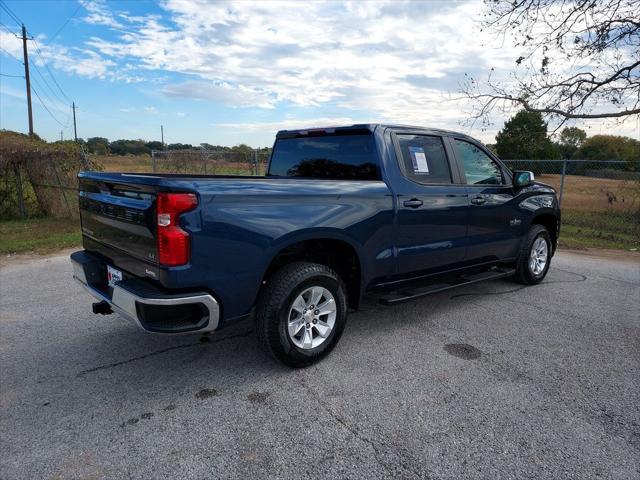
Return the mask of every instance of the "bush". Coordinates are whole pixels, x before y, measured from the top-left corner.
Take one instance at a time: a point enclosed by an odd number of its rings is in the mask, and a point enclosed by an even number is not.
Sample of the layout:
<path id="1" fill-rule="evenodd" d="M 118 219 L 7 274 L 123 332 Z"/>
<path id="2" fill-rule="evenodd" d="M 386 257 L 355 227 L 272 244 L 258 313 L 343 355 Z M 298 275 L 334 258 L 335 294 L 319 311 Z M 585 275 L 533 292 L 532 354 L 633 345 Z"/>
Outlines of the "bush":
<path id="1" fill-rule="evenodd" d="M 29 216 L 49 215 L 66 216 L 77 216 L 77 173 L 84 169 L 99 169 L 98 165 L 89 161 L 82 150 L 81 146 L 72 141 L 49 143 L 35 135 L 30 137 L 20 133 L 2 130 L 0 134 L 0 211 L 3 219 L 19 218 L 20 214 L 17 181 L 16 175 L 20 176 L 26 210 Z"/>

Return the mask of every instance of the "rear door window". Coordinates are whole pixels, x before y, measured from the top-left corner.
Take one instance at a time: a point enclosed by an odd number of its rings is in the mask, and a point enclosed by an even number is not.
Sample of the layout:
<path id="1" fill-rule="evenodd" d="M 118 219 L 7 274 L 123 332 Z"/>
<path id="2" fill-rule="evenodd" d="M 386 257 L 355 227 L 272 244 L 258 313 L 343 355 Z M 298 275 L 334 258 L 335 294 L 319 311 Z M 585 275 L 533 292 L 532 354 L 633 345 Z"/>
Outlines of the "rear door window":
<path id="1" fill-rule="evenodd" d="M 401 152 L 401 168 L 405 176 L 413 181 L 424 184 L 452 184 L 452 178 L 449 164 L 442 139 L 440 136 L 425 135 L 399 134 L 396 136 Z"/>
<path id="2" fill-rule="evenodd" d="M 317 178 L 328 179 L 380 180 L 378 163 L 372 134 L 364 135 L 337 135 L 319 136 L 304 138 L 283 138 L 276 141 L 269 168 L 268 176 Z"/>
<path id="3" fill-rule="evenodd" d="M 477 146 L 469 142 L 457 139 L 453 142 L 456 150 L 456 155 L 462 162 L 466 179 L 468 184 L 487 185 L 500 185 L 504 183 L 504 180 L 500 166 L 491 158 Z"/>

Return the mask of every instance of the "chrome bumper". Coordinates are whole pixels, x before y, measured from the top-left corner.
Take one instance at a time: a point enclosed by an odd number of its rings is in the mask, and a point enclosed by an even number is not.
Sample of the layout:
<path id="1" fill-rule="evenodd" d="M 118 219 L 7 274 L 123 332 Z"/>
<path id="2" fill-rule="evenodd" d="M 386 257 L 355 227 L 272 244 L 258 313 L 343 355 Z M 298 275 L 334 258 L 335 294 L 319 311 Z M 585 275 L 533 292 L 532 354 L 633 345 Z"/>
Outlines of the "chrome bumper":
<path id="1" fill-rule="evenodd" d="M 92 267 L 88 264 L 93 262 L 80 261 L 76 258 L 83 259 L 89 255 L 84 252 L 77 252 L 70 257 L 74 271 L 73 278 L 98 300 L 107 302 L 115 312 L 136 324 L 140 329 L 153 333 L 172 334 L 179 333 L 200 333 L 211 332 L 217 329 L 219 323 L 220 311 L 219 304 L 210 294 L 200 293 L 187 296 L 164 295 L 160 292 L 149 296 L 147 291 L 143 294 L 127 286 L 125 282 L 117 282 L 113 288 L 110 297 L 108 292 L 97 288 L 86 277 L 95 277 L 95 272 L 89 271 Z M 140 316 L 140 306 L 164 306 L 171 307 L 194 304 L 204 307 L 208 313 L 206 323 L 201 327 L 186 329 L 182 331 L 160 332 L 148 327 Z"/>

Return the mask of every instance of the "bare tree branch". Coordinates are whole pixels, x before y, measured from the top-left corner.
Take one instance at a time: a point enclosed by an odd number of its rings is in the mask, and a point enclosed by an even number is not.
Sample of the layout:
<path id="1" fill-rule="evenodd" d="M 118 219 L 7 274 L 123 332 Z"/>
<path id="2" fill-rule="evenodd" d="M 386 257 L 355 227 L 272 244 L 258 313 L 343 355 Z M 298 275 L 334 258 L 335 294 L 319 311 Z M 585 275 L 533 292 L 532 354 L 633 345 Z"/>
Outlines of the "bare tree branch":
<path id="1" fill-rule="evenodd" d="M 506 111 L 518 105 L 528 111 L 542 113 L 548 120 L 562 124 L 571 119 L 625 118 L 640 115 L 640 23 L 637 0 L 489 0 L 485 0 L 486 12 L 482 28 L 505 38 L 509 36 L 520 53 L 510 75 L 492 70 L 484 82 L 467 75 L 460 88 L 464 98 L 472 101 L 471 123 L 480 120 L 486 125 L 490 124 L 489 115 L 496 110 Z"/>

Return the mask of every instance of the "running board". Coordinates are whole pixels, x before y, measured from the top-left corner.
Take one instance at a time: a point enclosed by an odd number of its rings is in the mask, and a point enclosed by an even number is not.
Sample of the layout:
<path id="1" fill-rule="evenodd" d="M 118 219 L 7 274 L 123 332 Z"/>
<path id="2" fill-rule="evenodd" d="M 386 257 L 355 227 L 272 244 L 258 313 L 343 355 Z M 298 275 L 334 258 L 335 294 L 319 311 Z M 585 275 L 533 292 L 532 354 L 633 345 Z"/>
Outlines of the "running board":
<path id="1" fill-rule="evenodd" d="M 384 305 L 392 305 L 408 301 L 431 294 L 440 292 L 451 289 L 484 281 L 497 279 L 510 276 L 515 273 L 515 269 L 502 267 L 503 268 L 496 268 L 478 273 L 472 274 L 462 275 L 448 282 L 436 283 L 414 288 L 401 288 L 393 292 L 380 297 L 379 302 Z"/>

